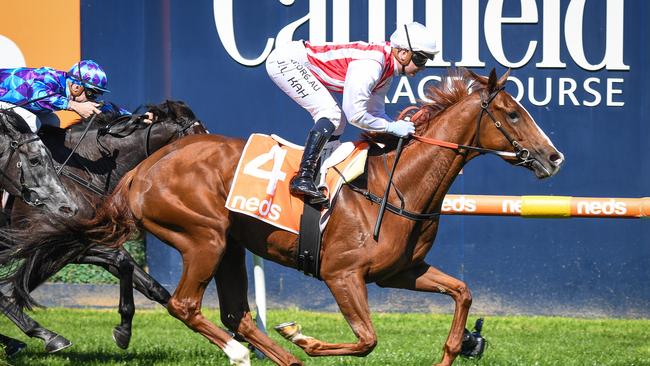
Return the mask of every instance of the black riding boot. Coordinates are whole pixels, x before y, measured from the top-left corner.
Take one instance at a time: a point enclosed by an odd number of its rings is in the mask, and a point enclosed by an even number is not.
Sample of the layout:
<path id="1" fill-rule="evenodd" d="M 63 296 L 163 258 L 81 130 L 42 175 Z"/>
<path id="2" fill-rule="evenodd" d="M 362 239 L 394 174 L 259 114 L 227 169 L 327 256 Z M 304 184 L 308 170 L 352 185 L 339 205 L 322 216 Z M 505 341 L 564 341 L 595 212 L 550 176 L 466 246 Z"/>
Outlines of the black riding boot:
<path id="1" fill-rule="evenodd" d="M 318 120 L 314 126 L 309 132 L 298 173 L 290 182 L 290 192 L 294 195 L 303 195 L 312 197 L 311 203 L 320 203 L 326 201 L 327 197 L 321 192 L 317 188 L 314 182 L 314 178 L 318 164 L 318 160 L 322 151 L 324 146 L 334 131 L 336 126 L 328 120 L 324 118 Z"/>

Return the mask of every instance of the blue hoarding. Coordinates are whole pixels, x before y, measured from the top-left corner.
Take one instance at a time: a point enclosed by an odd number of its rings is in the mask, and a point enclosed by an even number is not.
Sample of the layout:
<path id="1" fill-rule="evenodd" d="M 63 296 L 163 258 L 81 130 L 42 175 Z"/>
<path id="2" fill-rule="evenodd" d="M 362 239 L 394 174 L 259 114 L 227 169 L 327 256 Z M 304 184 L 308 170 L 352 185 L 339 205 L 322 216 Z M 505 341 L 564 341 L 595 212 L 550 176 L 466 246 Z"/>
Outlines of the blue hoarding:
<path id="1" fill-rule="evenodd" d="M 425 97 L 423 91 L 446 74 L 449 67 L 467 67 L 483 75 L 495 67 L 500 75 L 509 68 L 513 69 L 507 91 L 520 100 L 567 159 L 562 171 L 550 180 L 538 181 L 528 170 L 512 168 L 497 158 L 484 156 L 469 164 L 453 186 L 450 193 L 511 195 L 562 195 L 608 197 L 642 197 L 648 195 L 650 162 L 646 139 L 649 135 L 648 118 L 648 34 L 646 21 L 650 16 L 650 3 L 640 0 L 294 0 L 223 0 L 186 2 L 166 0 L 159 2 L 81 1 L 82 57 L 99 60 L 108 70 L 112 101 L 130 108 L 168 98 L 185 100 L 214 133 L 246 138 L 252 132 L 274 133 L 301 144 L 312 122 L 310 116 L 275 86 L 267 75 L 263 62 L 275 45 L 294 39 L 343 42 L 351 40 L 376 41 L 387 39 L 397 24 L 415 20 L 432 27 L 443 52 L 415 79 L 395 79 L 387 98 L 389 116 Z M 636 220 L 594 219 L 536 219 L 458 216 L 441 218 L 441 229 L 427 262 L 467 282 L 474 294 L 474 307 L 480 311 L 637 316 L 650 316 L 650 251 L 647 222 Z M 308 308 L 332 309 L 332 300 L 322 284 L 278 265 L 267 264 L 267 283 L 271 305 L 291 303 Z M 425 310 L 451 304 L 450 300 L 440 296 L 383 290 L 370 286 L 371 304 L 382 309 Z M 180 270 L 179 256 L 163 244 L 151 239 L 148 244 L 149 267 L 156 278 L 173 287 Z M 354 140 L 360 131 L 348 125 L 345 138 Z"/>

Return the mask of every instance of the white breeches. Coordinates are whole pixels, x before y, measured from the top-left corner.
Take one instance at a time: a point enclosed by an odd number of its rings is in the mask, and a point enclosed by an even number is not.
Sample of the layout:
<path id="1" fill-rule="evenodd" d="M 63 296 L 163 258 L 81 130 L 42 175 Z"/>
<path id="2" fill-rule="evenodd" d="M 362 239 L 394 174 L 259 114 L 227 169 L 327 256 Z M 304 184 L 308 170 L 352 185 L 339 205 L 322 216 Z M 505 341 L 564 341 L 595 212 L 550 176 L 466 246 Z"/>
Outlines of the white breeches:
<path id="1" fill-rule="evenodd" d="M 266 68 L 267 72 L 276 85 L 298 104 L 310 113 L 314 121 L 325 118 L 331 121 L 336 127 L 334 135 L 341 135 L 345 126 L 345 119 L 338 104 L 330 92 L 313 74 L 307 67 L 308 63 L 305 46 L 301 41 L 292 41 L 277 48 L 271 52 L 266 61 Z"/>
<path id="2" fill-rule="evenodd" d="M 45 124 L 60 127 L 60 121 L 58 117 L 55 113 L 52 113 L 37 115 L 24 108 L 20 107 L 14 107 L 14 105 L 10 103 L 0 101 L 0 109 L 5 109 L 13 107 L 13 111 L 23 118 L 33 132 L 37 132 L 41 125 Z"/>

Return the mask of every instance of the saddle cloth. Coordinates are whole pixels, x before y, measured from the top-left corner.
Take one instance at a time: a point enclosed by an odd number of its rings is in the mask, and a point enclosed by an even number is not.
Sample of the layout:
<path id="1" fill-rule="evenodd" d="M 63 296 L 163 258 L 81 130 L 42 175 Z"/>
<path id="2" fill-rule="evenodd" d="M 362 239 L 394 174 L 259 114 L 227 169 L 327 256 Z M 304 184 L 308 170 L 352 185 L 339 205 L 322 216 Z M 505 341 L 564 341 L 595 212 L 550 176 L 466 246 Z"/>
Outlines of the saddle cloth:
<path id="1" fill-rule="evenodd" d="M 302 198 L 291 195 L 289 191 L 289 181 L 297 173 L 304 148 L 274 135 L 252 134 L 247 142 L 237 167 L 226 202 L 226 209 L 253 217 L 282 229 L 298 234 L 304 204 Z M 368 144 L 364 142 L 351 142 L 341 143 L 335 141 L 327 144 L 321 156 L 321 180 L 319 185 L 324 187 L 331 203 L 345 181 L 351 181 L 363 173 L 367 156 Z M 329 215 L 325 209 L 321 214 L 321 231 L 325 227 Z"/>

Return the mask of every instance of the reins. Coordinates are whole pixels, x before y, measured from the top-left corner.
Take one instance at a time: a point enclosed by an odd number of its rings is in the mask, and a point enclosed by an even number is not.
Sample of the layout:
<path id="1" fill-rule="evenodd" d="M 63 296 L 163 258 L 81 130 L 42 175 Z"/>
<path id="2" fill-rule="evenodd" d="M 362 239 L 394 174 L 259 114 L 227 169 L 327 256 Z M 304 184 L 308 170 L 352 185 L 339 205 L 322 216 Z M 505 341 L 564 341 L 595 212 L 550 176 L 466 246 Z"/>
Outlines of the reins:
<path id="1" fill-rule="evenodd" d="M 501 87 L 491 92 L 486 99 L 481 92 L 481 109 L 476 122 L 477 127 L 474 145 L 464 145 L 413 134 L 411 137 L 415 140 L 431 145 L 438 146 L 455 150 L 462 154 L 462 152 L 473 151 L 483 154 L 489 153 L 504 157 L 515 158 L 520 161 L 515 164 L 527 166 L 535 160 L 530 158 L 530 152 L 521 146 L 503 127 L 501 122 L 497 120 L 489 109 L 491 103 L 504 88 Z M 358 187 L 344 180 L 351 190 L 362 195 L 371 202 L 380 204 L 379 210 L 374 232 L 374 239 L 378 240 L 381 224 L 385 210 L 414 221 L 423 221 L 435 219 L 440 216 L 440 212 L 424 213 L 415 213 L 404 209 L 405 203 L 402 195 L 398 193 L 401 203 L 401 208 L 388 202 L 388 196 L 392 183 L 392 178 L 402 151 L 405 138 L 400 138 L 396 150 L 396 154 L 393 166 L 389 173 L 389 179 L 386 189 L 382 198 L 364 189 Z M 491 119 L 494 125 L 514 148 L 515 152 L 503 151 L 484 148 L 480 146 L 480 125 L 485 113 Z M 408 113 L 419 108 L 412 106 L 401 112 L 397 120 L 405 119 Z M 424 109 L 419 109 L 410 119 L 415 122 L 424 115 Z M 340 172 L 336 172 L 342 176 Z"/>

